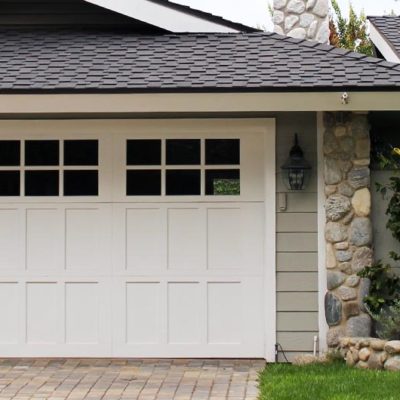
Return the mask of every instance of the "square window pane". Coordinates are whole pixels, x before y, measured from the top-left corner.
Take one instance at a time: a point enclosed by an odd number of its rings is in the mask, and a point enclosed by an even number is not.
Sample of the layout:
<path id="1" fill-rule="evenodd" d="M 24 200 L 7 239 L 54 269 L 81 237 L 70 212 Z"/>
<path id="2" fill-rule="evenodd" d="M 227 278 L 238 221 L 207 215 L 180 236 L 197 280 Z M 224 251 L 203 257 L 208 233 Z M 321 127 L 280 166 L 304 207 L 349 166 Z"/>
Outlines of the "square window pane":
<path id="1" fill-rule="evenodd" d="M 128 170 L 127 173 L 127 196 L 161 196 L 161 170 Z"/>
<path id="2" fill-rule="evenodd" d="M 25 196 L 59 196 L 59 171 L 25 171 Z"/>
<path id="3" fill-rule="evenodd" d="M 240 139 L 206 139 L 206 164 L 211 165 L 240 165 Z"/>
<path id="4" fill-rule="evenodd" d="M 206 170 L 206 195 L 240 195 L 240 170 Z"/>
<path id="5" fill-rule="evenodd" d="M 200 180 L 200 170 L 168 170 L 166 173 L 166 195 L 201 195 Z"/>
<path id="6" fill-rule="evenodd" d="M 83 171 L 77 170 L 72 171 L 64 171 L 64 196 L 98 196 L 98 171 L 87 170 Z"/>
<path id="7" fill-rule="evenodd" d="M 20 141 L 6 140 L 0 142 L 0 166 L 20 166 Z"/>
<path id="8" fill-rule="evenodd" d="M 0 171 L 0 196 L 20 196 L 20 171 Z"/>
<path id="9" fill-rule="evenodd" d="M 167 165 L 200 165 L 200 140 L 196 139 L 173 139 L 166 141 L 166 161 Z"/>
<path id="10" fill-rule="evenodd" d="M 55 166 L 59 165 L 59 141 L 55 140 L 29 140 L 25 142 L 25 165 L 30 166 Z"/>
<path id="11" fill-rule="evenodd" d="M 153 140 L 127 140 L 127 165 L 161 165 L 161 140 Z"/>
<path id="12" fill-rule="evenodd" d="M 64 165 L 77 166 L 98 166 L 98 140 L 64 140 Z"/>

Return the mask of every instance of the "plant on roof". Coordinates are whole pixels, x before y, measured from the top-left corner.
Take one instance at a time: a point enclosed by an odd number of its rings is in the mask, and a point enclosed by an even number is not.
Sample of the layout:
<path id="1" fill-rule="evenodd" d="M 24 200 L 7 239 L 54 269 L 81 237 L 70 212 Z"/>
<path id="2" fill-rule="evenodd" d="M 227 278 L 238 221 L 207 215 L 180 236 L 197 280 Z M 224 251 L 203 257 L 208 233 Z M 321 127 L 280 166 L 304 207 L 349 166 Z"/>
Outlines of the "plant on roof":
<path id="1" fill-rule="evenodd" d="M 358 16 L 352 4 L 350 5 L 348 18 L 344 17 L 337 0 L 331 0 L 332 4 L 332 11 L 330 19 L 330 44 L 336 47 L 342 48 L 372 56 L 373 54 L 373 46 L 368 33 L 368 24 L 367 19 L 363 11 Z"/>

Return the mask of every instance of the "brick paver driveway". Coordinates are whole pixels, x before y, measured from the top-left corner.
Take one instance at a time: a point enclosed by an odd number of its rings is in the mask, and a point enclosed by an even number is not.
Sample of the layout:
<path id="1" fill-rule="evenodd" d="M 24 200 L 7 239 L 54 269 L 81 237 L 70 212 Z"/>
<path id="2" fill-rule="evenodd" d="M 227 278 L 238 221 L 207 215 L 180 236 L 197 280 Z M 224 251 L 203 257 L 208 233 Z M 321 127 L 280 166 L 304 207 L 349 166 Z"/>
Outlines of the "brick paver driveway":
<path id="1" fill-rule="evenodd" d="M 0 360 L 0 399 L 42 399 L 55 400 L 68 399 L 115 400 L 119 399 L 164 400 L 172 399 L 181 400 L 220 400 L 224 399 L 239 400 L 255 400 L 258 394 L 257 385 L 257 374 L 264 366 L 264 362 L 259 360 L 139 360 L 79 359 L 52 360 L 45 359 L 29 360 L 20 359 L 16 360 Z"/>

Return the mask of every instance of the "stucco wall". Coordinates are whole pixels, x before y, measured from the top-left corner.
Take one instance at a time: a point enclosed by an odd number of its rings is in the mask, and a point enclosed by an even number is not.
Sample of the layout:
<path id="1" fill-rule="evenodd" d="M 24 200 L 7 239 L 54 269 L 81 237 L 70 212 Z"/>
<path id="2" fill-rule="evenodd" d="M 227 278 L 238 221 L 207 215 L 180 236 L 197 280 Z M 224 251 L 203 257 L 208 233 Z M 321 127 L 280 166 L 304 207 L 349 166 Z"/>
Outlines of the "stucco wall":
<path id="1" fill-rule="evenodd" d="M 276 115 L 277 129 L 277 340 L 282 346 L 286 354 L 292 359 L 296 354 L 312 351 L 314 335 L 318 335 L 318 281 L 317 230 L 317 154 L 316 113 L 281 113 Z M 313 169 L 310 183 L 306 190 L 298 193 L 289 193 L 282 183 L 280 168 L 288 156 L 290 149 L 293 144 L 293 136 L 296 131 L 299 135 L 300 144 L 304 151 L 306 159 L 312 164 Z M 279 193 L 287 193 L 287 211 L 279 211 Z M 278 358 L 283 361 L 282 355 Z"/>

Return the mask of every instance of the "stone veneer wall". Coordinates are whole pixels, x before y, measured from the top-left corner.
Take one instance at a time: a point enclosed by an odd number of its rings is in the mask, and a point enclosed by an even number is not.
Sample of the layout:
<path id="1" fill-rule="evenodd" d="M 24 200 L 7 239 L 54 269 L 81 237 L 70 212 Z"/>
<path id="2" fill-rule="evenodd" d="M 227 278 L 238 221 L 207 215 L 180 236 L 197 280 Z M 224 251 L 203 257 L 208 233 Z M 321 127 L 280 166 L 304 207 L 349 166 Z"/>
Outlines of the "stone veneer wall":
<path id="1" fill-rule="evenodd" d="M 369 289 L 369 280 L 358 278 L 357 273 L 372 262 L 373 255 L 371 247 L 372 241 L 372 231 L 370 215 L 371 211 L 370 176 L 370 147 L 369 126 L 367 115 L 351 113 L 324 113 L 324 170 L 326 205 L 326 224 L 325 235 L 326 243 L 327 293 L 325 299 L 325 310 L 327 322 L 330 328 L 328 334 L 327 341 L 329 347 L 337 347 L 341 337 L 366 337 L 370 335 L 371 327 L 371 318 L 366 312 L 362 301 Z"/>
<path id="2" fill-rule="evenodd" d="M 273 20 L 275 28 L 274 29 L 276 33 L 300 39 L 307 39 L 317 41 L 323 43 L 328 43 L 329 39 L 329 0 L 274 0 L 273 6 L 274 10 Z"/>
<path id="3" fill-rule="evenodd" d="M 382 369 L 394 371 L 400 371 L 400 341 L 387 341 L 371 338 L 350 338 L 346 337 L 342 339 L 341 338 L 339 347 L 342 354 L 346 361 L 347 365 L 367 369 Z"/>

